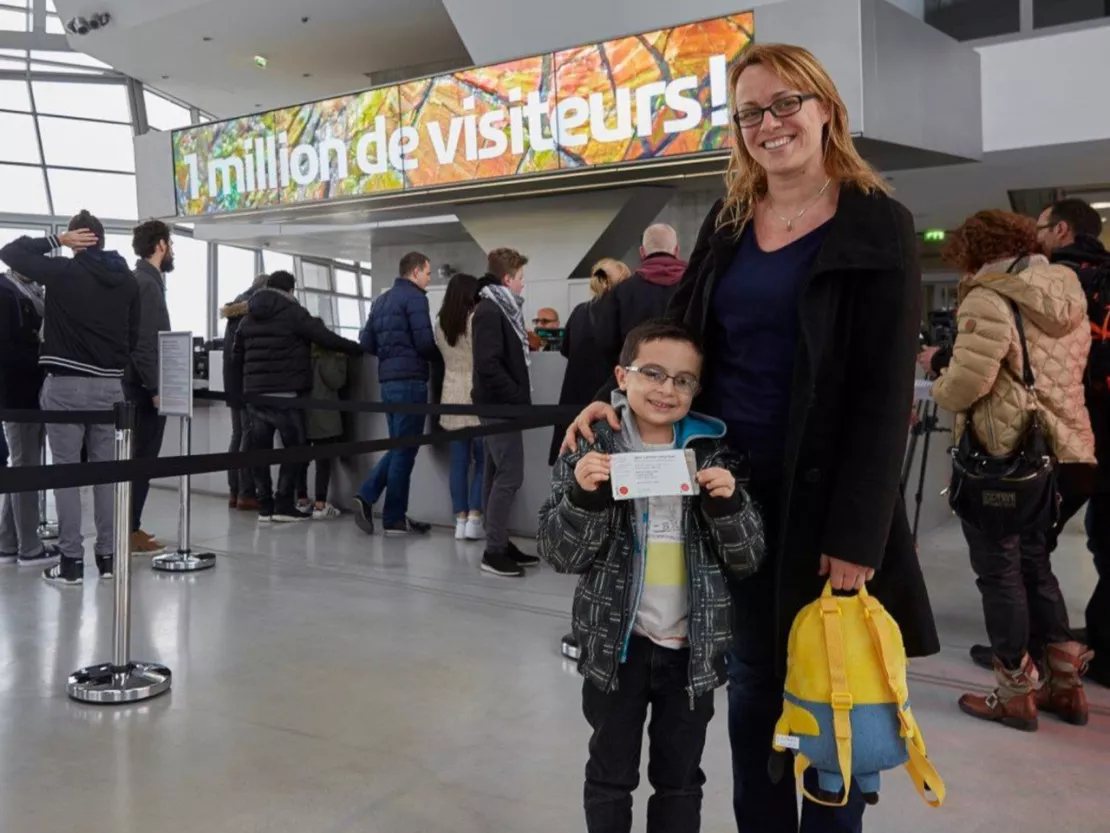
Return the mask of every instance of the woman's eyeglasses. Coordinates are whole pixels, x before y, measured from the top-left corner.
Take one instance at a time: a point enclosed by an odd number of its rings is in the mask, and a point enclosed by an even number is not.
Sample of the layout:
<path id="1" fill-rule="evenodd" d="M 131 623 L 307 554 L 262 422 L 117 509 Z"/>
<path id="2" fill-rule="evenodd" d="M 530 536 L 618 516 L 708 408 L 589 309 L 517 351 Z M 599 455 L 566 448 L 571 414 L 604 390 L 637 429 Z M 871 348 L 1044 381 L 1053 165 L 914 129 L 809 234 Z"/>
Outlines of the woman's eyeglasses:
<path id="1" fill-rule="evenodd" d="M 746 106 L 732 115 L 734 122 L 738 129 L 750 129 L 761 125 L 767 112 L 771 112 L 776 118 L 782 119 L 793 115 L 799 112 L 806 101 L 820 98 L 815 94 L 795 94 L 779 98 L 766 107 Z"/>
<path id="2" fill-rule="evenodd" d="M 628 372 L 637 373 L 656 387 L 663 387 L 669 379 L 673 381 L 676 392 L 684 396 L 693 397 L 699 392 L 701 388 L 699 379 L 692 374 L 684 373 L 673 375 L 668 374 L 664 368 L 654 365 L 640 366 L 628 366 L 623 369 Z"/>

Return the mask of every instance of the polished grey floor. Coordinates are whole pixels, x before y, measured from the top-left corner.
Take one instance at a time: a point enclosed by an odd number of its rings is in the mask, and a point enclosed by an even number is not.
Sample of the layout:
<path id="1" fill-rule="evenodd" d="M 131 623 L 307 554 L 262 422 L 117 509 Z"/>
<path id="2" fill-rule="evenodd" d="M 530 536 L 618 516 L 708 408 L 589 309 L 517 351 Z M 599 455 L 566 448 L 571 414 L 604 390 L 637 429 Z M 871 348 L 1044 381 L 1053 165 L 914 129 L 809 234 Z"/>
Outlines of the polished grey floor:
<path id="1" fill-rule="evenodd" d="M 166 831 L 313 833 L 549 833 L 581 830 L 580 794 L 587 730 L 580 713 L 580 681 L 556 653 L 566 625 L 572 581 L 541 568 L 521 582 L 487 577 L 476 570 L 480 546 L 456 543 L 443 531 L 424 539 L 366 538 L 347 519 L 263 530 L 213 497 L 195 500 L 194 542 L 223 554 L 215 571 L 191 576 L 156 574 L 134 561 L 134 656 L 171 665 L 175 675 L 172 694 L 133 707 L 88 707 L 69 701 L 63 693 L 66 676 L 77 667 L 110 658 L 111 583 L 50 587 L 28 568 L 0 567 L 0 831 Z M 886 833 L 1067 830 L 1071 833 L 1110 830 L 1110 691 L 1091 691 L 1096 713 L 1085 730 L 1044 719 L 1039 734 L 1026 735 L 972 721 L 958 713 L 954 700 L 967 687 L 986 687 L 990 678 L 965 660 L 967 646 L 981 637 L 981 612 L 959 533 L 948 527 L 922 541 L 921 551 L 945 641 L 942 655 L 914 664 L 911 685 L 916 714 L 950 794 L 942 810 L 924 807 L 901 772 L 885 775 L 881 804 L 868 814 L 868 830 Z M 703 830 L 728 831 L 731 825 L 725 701 L 722 691 L 704 762 L 708 777 Z M 1067 535 L 1055 562 L 1077 616 L 1094 577 L 1079 531 Z M 176 530 L 174 494 L 153 491 L 146 527 L 166 539 Z M 636 798 L 640 831 L 646 784 Z"/>

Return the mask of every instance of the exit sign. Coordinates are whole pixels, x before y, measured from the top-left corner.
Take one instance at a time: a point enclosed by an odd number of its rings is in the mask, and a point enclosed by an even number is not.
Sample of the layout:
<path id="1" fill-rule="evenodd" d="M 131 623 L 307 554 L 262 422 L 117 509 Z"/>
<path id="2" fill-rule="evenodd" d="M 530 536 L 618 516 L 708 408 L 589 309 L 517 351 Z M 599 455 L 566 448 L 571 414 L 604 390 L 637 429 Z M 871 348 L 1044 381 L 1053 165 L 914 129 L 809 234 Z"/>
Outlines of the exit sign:
<path id="1" fill-rule="evenodd" d="M 930 229 L 924 231 L 923 235 L 925 242 L 944 242 L 946 234 L 944 230 L 940 229 Z"/>

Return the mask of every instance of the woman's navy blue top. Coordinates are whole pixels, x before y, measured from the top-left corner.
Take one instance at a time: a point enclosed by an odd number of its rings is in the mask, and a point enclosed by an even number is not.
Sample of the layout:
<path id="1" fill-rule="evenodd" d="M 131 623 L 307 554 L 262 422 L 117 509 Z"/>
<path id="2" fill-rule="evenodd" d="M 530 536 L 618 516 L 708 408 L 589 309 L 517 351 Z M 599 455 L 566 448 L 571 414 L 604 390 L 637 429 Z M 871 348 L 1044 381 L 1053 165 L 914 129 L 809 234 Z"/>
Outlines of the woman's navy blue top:
<path id="1" fill-rule="evenodd" d="M 727 423 L 729 444 L 749 455 L 754 470 L 781 467 L 784 454 L 793 374 L 800 333 L 798 295 L 826 236 L 830 222 L 777 250 L 765 253 L 758 245 L 753 223 L 746 224 L 734 259 L 713 290 L 707 345 L 705 381 L 706 410 Z"/>

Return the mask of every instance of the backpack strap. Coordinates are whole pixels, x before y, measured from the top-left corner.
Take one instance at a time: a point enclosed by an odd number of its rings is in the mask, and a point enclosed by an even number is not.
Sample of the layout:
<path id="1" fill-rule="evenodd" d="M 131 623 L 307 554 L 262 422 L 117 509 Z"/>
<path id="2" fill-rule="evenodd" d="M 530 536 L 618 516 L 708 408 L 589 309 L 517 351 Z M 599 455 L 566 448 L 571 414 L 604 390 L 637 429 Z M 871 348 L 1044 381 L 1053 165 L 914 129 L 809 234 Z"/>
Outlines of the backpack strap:
<path id="1" fill-rule="evenodd" d="M 896 701 L 902 736 L 906 741 L 909 758 L 905 767 L 919 794 L 930 806 L 939 807 L 945 800 L 946 788 L 938 772 L 928 758 L 924 741 L 919 728 L 909 706 L 909 694 L 896 663 L 897 652 L 890 643 L 888 635 L 879 625 L 877 618 L 885 612 L 878 600 L 868 594 L 866 589 L 861 589 L 858 594 L 863 603 L 867 626 L 891 691 Z"/>
<path id="2" fill-rule="evenodd" d="M 821 620 L 823 624 L 830 677 L 831 690 L 830 699 L 833 712 L 833 726 L 839 766 L 844 785 L 843 799 L 837 802 L 826 802 L 815 798 L 802 786 L 802 792 L 810 801 L 827 806 L 841 807 L 846 805 L 851 786 L 852 770 L 852 741 L 851 714 L 853 699 L 849 689 L 846 652 L 844 643 L 839 600 L 832 596 L 830 584 L 820 599 Z"/>

